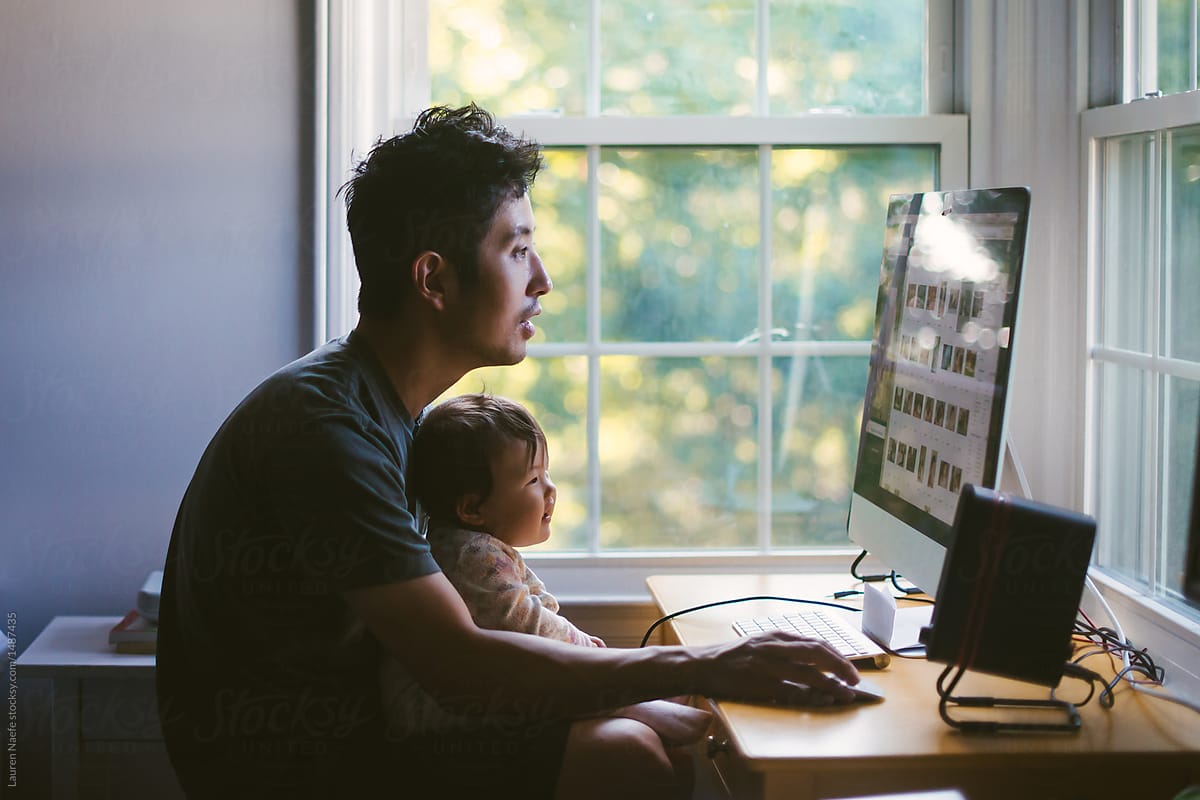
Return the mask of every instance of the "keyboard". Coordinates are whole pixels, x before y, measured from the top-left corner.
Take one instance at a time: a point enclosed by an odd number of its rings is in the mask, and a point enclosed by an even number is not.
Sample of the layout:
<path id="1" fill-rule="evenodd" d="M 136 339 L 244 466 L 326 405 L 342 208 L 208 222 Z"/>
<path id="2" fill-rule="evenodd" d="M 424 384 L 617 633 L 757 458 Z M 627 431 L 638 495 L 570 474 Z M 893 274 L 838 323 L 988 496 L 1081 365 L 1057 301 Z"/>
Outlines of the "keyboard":
<path id="1" fill-rule="evenodd" d="M 824 640 L 845 658 L 861 665 L 866 661 L 878 668 L 886 667 L 890 660 L 888 652 L 857 629 L 826 609 L 814 607 L 781 614 L 736 621 L 732 625 L 739 636 L 748 636 L 775 630 L 791 631 L 805 637 Z"/>

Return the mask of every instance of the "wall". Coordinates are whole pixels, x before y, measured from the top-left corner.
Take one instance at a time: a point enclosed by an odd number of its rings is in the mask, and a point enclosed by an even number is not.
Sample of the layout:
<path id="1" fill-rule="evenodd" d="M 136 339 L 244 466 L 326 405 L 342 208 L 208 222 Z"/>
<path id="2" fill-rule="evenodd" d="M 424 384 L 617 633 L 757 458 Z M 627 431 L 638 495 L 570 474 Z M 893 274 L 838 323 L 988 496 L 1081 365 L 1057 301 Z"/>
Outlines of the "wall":
<path id="1" fill-rule="evenodd" d="M 313 14 L 310 3 L 174 2 L 151 0 L 3 0 L 0 10 L 0 611 L 16 613 L 19 652 L 55 614 L 120 614 L 130 607 L 146 573 L 162 564 L 177 504 L 209 437 L 239 398 L 269 372 L 311 348 L 312 90 Z M 23 785 L 37 783 L 34 744 L 21 738 Z M 39 687 L 22 687 L 22 722 L 33 729 Z"/>
<path id="2" fill-rule="evenodd" d="M 1087 59 L 1081 27 L 1087 16 L 1078 4 L 974 0 L 966 6 L 968 50 L 966 103 L 971 115 L 971 186 L 1029 186 L 1032 198 L 1009 408 L 1009 435 L 1037 500 L 1074 508 L 1082 508 L 1082 472 L 1076 455 L 1082 451 L 1084 314 L 1082 228 L 1078 113 L 1085 107 L 1087 73 L 1080 61 Z M 1006 478 L 1003 486 L 1016 492 L 1018 484 Z"/>

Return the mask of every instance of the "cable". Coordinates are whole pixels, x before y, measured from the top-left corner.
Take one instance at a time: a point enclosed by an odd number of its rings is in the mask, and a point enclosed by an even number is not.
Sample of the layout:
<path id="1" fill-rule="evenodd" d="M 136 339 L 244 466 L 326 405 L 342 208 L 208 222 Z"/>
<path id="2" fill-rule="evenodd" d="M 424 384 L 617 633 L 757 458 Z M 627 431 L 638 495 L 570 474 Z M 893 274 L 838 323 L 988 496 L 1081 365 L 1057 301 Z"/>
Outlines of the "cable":
<path id="1" fill-rule="evenodd" d="M 1077 707 L 1082 707 L 1088 704 L 1095 694 L 1097 684 L 1103 684 L 1103 680 L 1100 675 L 1073 662 L 1064 665 L 1063 674 L 1086 682 L 1089 688 L 1089 692 L 1083 700 L 1071 703 Z M 1051 698 L 1057 699 L 1056 695 L 1057 687 L 1052 687 L 1050 691 Z"/>
<path id="2" fill-rule="evenodd" d="M 889 575 L 883 573 L 864 576 L 857 574 L 857 568 L 869 553 L 864 548 L 851 564 L 850 571 L 851 576 L 860 581 L 865 582 L 877 582 L 889 579 Z"/>
<path id="3" fill-rule="evenodd" d="M 894 571 L 892 571 L 890 578 L 895 589 L 905 595 L 922 594 L 923 590 L 920 588 L 915 586 L 911 586 L 907 588 L 900 586 L 898 582 L 899 575 Z"/>
<path id="4" fill-rule="evenodd" d="M 936 600 L 929 598 L 924 598 L 905 595 L 906 596 L 893 597 L 894 600 L 901 600 L 914 603 L 920 603 L 934 605 Z M 852 589 L 850 590 L 842 590 L 834 592 L 832 596 L 835 600 L 864 594 L 863 590 Z M 919 591 L 912 594 L 920 593 Z"/>
<path id="5" fill-rule="evenodd" d="M 890 579 L 895 589 L 905 595 L 924 593 L 919 587 L 903 588 L 898 583 L 899 574 L 894 570 L 889 573 L 882 573 L 862 576 L 858 574 L 857 568 L 869 553 L 864 548 L 850 565 L 850 573 L 855 579 L 864 583 L 885 581 Z M 850 596 L 846 593 L 835 593 L 835 596 Z"/>
<path id="6" fill-rule="evenodd" d="M 653 631 L 662 624 L 680 616 L 698 611 L 720 606 L 760 600 L 791 602 L 826 606 L 843 610 L 855 611 L 861 613 L 861 609 L 850 606 L 822 601 L 770 595 L 757 595 L 712 602 L 683 609 L 660 618 L 650 625 L 642 639 L 638 647 L 645 647 Z"/>
<path id="7" fill-rule="evenodd" d="M 1162 686 L 1166 671 L 1154 663 L 1145 649 L 1138 650 L 1126 637 L 1114 612 L 1089 576 L 1085 576 L 1085 584 L 1092 592 L 1113 625 L 1112 629 L 1094 627 L 1089 620 L 1087 626 L 1101 638 L 1099 644 L 1103 651 L 1111 655 L 1120 653 L 1122 667 L 1101 693 L 1100 700 L 1102 707 L 1111 708 L 1115 700 L 1114 689 L 1123 678 L 1133 690 L 1154 698 L 1177 704 L 1200 713 L 1200 705 L 1164 691 L 1152 691 L 1146 688 L 1146 684 Z M 1138 681 L 1128 676 L 1142 674 L 1148 680 Z M 1080 657 L 1085 658 L 1099 653 L 1093 652 Z M 1076 628 L 1081 627 L 1077 621 Z"/>

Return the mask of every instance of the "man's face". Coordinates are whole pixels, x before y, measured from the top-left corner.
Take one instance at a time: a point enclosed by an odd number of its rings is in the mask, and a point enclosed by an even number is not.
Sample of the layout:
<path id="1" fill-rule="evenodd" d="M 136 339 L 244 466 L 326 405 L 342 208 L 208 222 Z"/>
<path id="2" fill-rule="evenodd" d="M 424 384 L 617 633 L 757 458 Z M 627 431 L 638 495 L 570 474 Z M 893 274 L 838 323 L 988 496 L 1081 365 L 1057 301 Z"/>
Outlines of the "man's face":
<path id="1" fill-rule="evenodd" d="M 471 362 L 471 367 L 514 364 L 525 358 L 527 343 L 536 331 L 531 319 L 542 312 L 537 298 L 551 290 L 552 284 L 533 242 L 534 220 L 529 198 L 527 194 L 505 201 L 498 210 L 478 252 L 477 275 L 473 283 L 459 284 L 459 304 L 452 318 L 455 337 L 460 336 Z"/>

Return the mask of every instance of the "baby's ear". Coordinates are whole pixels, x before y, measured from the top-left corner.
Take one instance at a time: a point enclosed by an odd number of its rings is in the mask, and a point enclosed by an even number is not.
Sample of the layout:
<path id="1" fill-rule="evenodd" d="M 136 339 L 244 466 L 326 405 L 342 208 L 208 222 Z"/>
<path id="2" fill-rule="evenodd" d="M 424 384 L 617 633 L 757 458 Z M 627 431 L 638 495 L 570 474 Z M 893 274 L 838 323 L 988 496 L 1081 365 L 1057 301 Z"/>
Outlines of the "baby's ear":
<path id="1" fill-rule="evenodd" d="M 485 523 L 481 512 L 482 498 L 478 493 L 469 493 L 459 497 L 456 503 L 455 510 L 460 522 L 473 527 L 480 527 Z"/>

